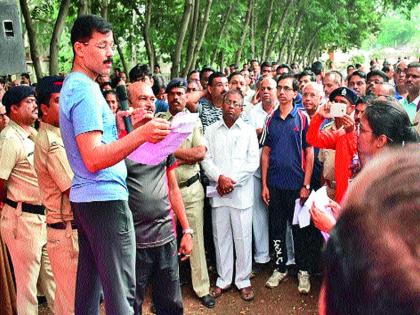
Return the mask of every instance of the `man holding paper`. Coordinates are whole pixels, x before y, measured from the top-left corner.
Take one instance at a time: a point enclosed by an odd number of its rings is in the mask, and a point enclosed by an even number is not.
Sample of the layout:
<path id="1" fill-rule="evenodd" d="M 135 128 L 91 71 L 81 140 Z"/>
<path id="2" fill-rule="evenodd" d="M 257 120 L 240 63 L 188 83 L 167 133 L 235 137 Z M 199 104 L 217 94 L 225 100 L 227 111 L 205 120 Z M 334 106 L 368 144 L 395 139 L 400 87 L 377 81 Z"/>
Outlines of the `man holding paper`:
<path id="1" fill-rule="evenodd" d="M 169 122 L 153 119 L 118 141 L 114 116 L 95 81 L 99 75 L 109 75 L 112 65 L 112 57 L 114 53 L 114 43 L 111 25 L 101 17 L 93 15 L 83 15 L 75 21 L 71 31 L 71 41 L 74 54 L 73 70 L 65 79 L 60 96 L 60 128 L 69 162 L 74 174 L 70 195 L 71 206 L 79 235 L 79 259 L 76 285 L 75 314 L 99 314 L 99 303 L 102 286 L 105 300 L 107 314 L 133 314 L 135 290 L 135 238 L 132 218 L 128 205 L 128 192 L 126 183 L 127 169 L 122 160 L 140 145 L 146 142 L 159 142 L 169 134 Z"/>

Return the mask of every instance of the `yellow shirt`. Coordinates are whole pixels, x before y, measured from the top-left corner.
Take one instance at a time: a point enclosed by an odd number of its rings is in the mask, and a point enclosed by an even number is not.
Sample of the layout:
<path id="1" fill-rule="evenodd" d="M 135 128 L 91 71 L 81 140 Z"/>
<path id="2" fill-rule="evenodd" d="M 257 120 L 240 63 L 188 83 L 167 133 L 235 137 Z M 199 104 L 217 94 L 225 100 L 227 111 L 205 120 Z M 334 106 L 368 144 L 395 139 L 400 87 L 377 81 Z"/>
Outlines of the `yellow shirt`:
<path id="1" fill-rule="evenodd" d="M 46 220 L 48 224 L 73 220 L 73 214 L 71 210 L 68 196 L 62 193 L 71 187 L 71 182 L 73 177 L 73 173 L 69 165 L 61 136 L 60 129 L 46 123 L 42 123 L 35 141 L 35 145 L 34 162 L 39 181 L 39 187 L 41 191 L 43 203 L 47 211 L 47 216 Z"/>
<path id="2" fill-rule="evenodd" d="M 37 133 L 35 129 L 31 128 L 30 133 L 27 132 L 20 126 L 11 119 L 9 123 L 0 133 L 0 179 L 7 181 L 7 198 L 17 202 L 24 202 L 36 205 L 41 205 L 41 197 L 34 165 L 34 139 Z"/>

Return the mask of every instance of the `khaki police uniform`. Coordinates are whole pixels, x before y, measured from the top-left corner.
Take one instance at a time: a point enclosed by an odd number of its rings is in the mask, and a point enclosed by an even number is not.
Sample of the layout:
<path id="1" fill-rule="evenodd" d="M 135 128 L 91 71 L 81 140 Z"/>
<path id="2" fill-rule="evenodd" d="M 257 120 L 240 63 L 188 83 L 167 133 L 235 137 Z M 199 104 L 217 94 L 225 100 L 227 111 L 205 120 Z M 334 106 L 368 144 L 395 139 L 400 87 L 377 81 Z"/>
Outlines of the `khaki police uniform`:
<path id="1" fill-rule="evenodd" d="M 51 264 L 54 277 L 56 283 L 55 302 L 54 309 L 56 314 L 65 315 L 70 314 L 74 314 L 76 279 L 78 256 L 78 248 L 77 229 L 72 229 L 73 217 L 68 196 L 63 192 L 70 189 L 73 176 L 66 154 L 61 136 L 60 129 L 47 123 L 41 123 L 35 142 L 34 163 L 37 175 L 43 203 L 46 208 L 47 236 L 47 249 Z"/>
<path id="2" fill-rule="evenodd" d="M 47 298 L 49 307 L 53 307 L 54 299 L 55 285 L 46 248 L 47 234 L 44 210 L 41 204 L 41 197 L 34 165 L 34 138 L 37 134 L 34 128 L 29 134 L 11 119 L 8 125 L 0 134 L 0 178 L 7 181 L 7 198 L 2 212 L 0 225 L 2 238 L 7 246 L 11 256 L 16 278 L 17 294 L 17 310 L 19 315 L 32 314 L 38 314 L 37 287 L 44 293 Z"/>
<path id="3" fill-rule="evenodd" d="M 202 297 L 208 294 L 210 285 L 204 247 L 203 222 L 204 194 L 204 190 L 198 176 L 200 171 L 199 162 L 192 165 L 186 164 L 178 166 L 175 170 L 178 183 L 184 204 L 186 213 L 190 227 L 194 230 L 193 239 L 193 250 L 190 259 L 192 284 L 195 292 L 198 297 Z M 179 148 L 182 149 L 187 149 L 199 146 L 205 146 L 202 123 L 197 119 L 197 125 L 192 132 Z M 165 119 L 169 121 L 173 119 L 169 111 L 156 114 L 157 117 Z"/>

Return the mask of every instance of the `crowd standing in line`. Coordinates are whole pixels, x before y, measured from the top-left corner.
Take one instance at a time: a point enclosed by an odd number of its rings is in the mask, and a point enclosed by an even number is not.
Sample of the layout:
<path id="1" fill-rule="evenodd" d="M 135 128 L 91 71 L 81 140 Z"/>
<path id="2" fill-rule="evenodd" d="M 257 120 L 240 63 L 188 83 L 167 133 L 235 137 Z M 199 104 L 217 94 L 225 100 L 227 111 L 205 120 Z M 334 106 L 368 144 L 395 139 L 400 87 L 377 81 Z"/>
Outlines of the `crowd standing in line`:
<path id="1" fill-rule="evenodd" d="M 107 314 L 141 314 L 146 288 L 150 283 L 154 310 L 158 314 L 183 314 L 178 260 L 189 260 L 193 290 L 202 304 L 210 309 L 216 306 L 216 299 L 235 284 L 243 301 L 256 299 L 251 280 L 265 268 L 274 270 L 266 282 L 266 288 L 274 289 L 290 275 L 298 275 L 298 292 L 308 294 L 311 289 L 311 275 L 325 270 L 320 306 L 321 314 L 371 314 L 420 312 L 419 303 L 418 236 L 415 228 L 420 208 L 418 176 L 420 117 L 420 63 L 403 59 L 394 65 L 385 64 L 381 71 L 374 61 L 369 72 L 365 67 L 349 65 L 345 77 L 338 69 L 325 72 L 319 60 L 301 71 L 298 64 L 288 65 L 252 60 L 241 68 L 233 64 L 220 73 L 209 67 L 192 71 L 187 78 L 165 79 L 157 64 L 153 74 L 147 65 L 138 64 L 127 73 L 116 68 L 112 74 L 113 36 L 111 24 L 98 16 L 88 15 L 76 19 L 71 32 L 74 60 L 72 71 L 66 77 L 46 76 L 33 87 L 28 74 L 22 75 L 20 84 L 0 82 L 0 132 L 1 276 L 1 314 L 38 314 L 38 295 L 44 295 L 54 314 L 99 314 L 100 301 L 104 299 Z M 178 113 L 197 113 L 196 124 L 190 136 L 158 165 L 144 165 L 127 157 L 141 144 L 161 142 L 170 132 L 170 122 Z M 310 225 L 302 229 L 292 221 L 296 203 L 304 204 L 311 192 L 326 186 L 333 218 L 312 204 Z M 395 278 L 385 279 L 388 272 L 404 272 L 393 265 L 386 270 L 385 261 L 394 261 L 397 254 L 404 262 L 405 279 L 391 284 L 392 288 L 403 287 L 408 294 L 386 299 L 366 300 L 366 296 L 380 296 L 373 282 L 384 288 Z M 381 272 L 372 280 L 368 269 L 353 266 L 361 281 L 345 282 L 350 277 L 344 267 L 345 261 L 361 259 L 361 255 L 368 258 L 373 272 Z M 323 240 L 320 231 L 331 233 L 325 252 L 325 267 L 320 262 Z M 372 239 L 372 249 L 384 254 L 373 257 L 364 247 L 364 239 Z M 386 178 L 386 195 L 382 197 L 376 182 Z M 208 271 L 216 267 L 217 282 L 211 287 Z M 394 251 L 397 245 L 405 249 L 401 254 Z M 390 166 L 382 172 L 380 162 Z M 347 251 L 356 253 L 355 257 L 346 256 Z M 350 296 L 352 303 L 343 302 Z"/>

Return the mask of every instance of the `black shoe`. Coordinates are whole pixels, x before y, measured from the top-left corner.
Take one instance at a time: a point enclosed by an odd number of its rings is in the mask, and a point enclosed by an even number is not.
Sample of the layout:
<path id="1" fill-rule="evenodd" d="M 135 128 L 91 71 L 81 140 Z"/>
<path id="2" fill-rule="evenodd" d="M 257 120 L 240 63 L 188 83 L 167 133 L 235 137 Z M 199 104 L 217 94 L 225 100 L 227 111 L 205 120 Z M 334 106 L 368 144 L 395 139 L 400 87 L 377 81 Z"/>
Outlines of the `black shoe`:
<path id="1" fill-rule="evenodd" d="M 213 308 L 215 306 L 216 302 L 214 298 L 209 294 L 206 295 L 200 298 L 201 303 L 206 307 L 209 308 Z"/>

